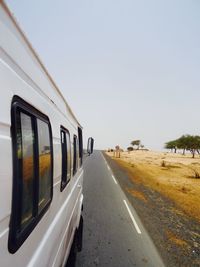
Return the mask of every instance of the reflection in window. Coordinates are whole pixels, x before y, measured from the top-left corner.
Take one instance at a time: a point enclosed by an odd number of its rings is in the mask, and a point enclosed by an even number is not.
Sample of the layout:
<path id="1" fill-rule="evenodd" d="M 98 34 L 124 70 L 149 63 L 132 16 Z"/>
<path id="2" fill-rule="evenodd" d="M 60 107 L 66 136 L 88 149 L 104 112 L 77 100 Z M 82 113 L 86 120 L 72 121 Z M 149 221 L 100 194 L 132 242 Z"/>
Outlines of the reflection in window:
<path id="1" fill-rule="evenodd" d="M 39 156 L 39 212 L 43 209 L 50 200 L 51 198 L 51 162 L 50 145 L 50 141 L 49 128 L 47 123 L 39 119 L 37 119 L 38 134 Z"/>
<path id="2" fill-rule="evenodd" d="M 20 113 L 21 123 L 21 136 L 20 138 L 20 133 L 18 133 L 17 143 L 18 147 L 17 153 L 18 155 L 18 159 L 21 160 L 22 168 L 22 193 L 21 200 L 22 204 L 21 217 L 21 228 L 24 228 L 33 216 L 33 186 L 34 172 L 33 163 L 34 159 L 33 152 L 34 151 L 33 147 L 34 141 L 33 136 L 32 121 L 31 117 L 23 113 Z"/>
<path id="3" fill-rule="evenodd" d="M 82 130 L 79 126 L 78 128 L 78 133 L 79 147 L 79 161 L 81 166 L 83 162 L 83 141 Z"/>
<path id="4" fill-rule="evenodd" d="M 11 129 L 13 148 L 13 184 L 12 207 L 12 213 L 10 223 L 10 228 L 8 242 L 8 248 L 10 253 L 15 253 L 33 230 L 48 208 L 52 198 L 53 190 L 53 155 L 50 123 L 48 117 L 41 113 L 17 96 L 14 96 L 11 111 L 11 121 L 12 125 Z"/>
<path id="5" fill-rule="evenodd" d="M 70 139 L 68 131 L 63 128 L 61 130 L 61 142 L 62 160 L 62 174 L 61 187 L 61 191 L 63 190 L 69 181 L 71 176 L 71 166 L 70 145 Z"/>
<path id="6" fill-rule="evenodd" d="M 74 136 L 73 141 L 73 175 L 75 175 L 77 171 L 78 167 L 78 152 L 79 154 L 78 147 L 78 141 L 76 136 Z"/>
<path id="7" fill-rule="evenodd" d="M 68 165 L 67 172 L 67 181 L 69 181 L 71 177 L 71 149 L 70 138 L 69 133 L 66 133 L 67 147 L 67 167 Z"/>

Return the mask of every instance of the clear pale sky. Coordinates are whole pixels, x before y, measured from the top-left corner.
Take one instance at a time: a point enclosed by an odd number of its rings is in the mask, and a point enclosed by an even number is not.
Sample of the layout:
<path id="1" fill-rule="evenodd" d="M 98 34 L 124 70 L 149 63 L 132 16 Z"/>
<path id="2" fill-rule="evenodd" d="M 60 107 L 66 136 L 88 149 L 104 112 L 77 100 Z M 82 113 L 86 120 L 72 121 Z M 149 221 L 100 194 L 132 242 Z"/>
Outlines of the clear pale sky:
<path id="1" fill-rule="evenodd" d="M 32 1 L 22 0 L 9 0 L 7 3 L 15 15 L 20 25 L 65 97 L 84 129 L 85 138 L 91 136 L 95 137 L 95 147 L 101 149 L 112 147 L 118 144 L 125 149 L 133 139 L 140 139 L 146 147 L 158 150 L 162 149 L 165 142 L 178 137 L 183 134 L 200 134 L 200 0 L 137 0 L 44 0 L 36 0 Z"/>

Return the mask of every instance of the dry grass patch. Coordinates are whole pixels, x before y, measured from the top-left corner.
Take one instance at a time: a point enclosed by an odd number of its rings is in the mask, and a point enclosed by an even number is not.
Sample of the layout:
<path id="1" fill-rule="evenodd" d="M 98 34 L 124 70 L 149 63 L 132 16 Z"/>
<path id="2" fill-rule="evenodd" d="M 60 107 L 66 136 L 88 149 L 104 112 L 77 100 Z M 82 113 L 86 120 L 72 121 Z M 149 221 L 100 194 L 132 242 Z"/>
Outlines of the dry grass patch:
<path id="1" fill-rule="evenodd" d="M 135 197 L 145 202 L 147 202 L 147 199 L 143 193 L 139 191 L 131 189 L 127 189 L 127 191 Z"/>
<path id="2" fill-rule="evenodd" d="M 167 231 L 166 234 L 166 235 L 168 239 L 169 240 L 173 243 L 179 246 L 186 246 L 184 247 L 188 246 L 187 242 L 176 235 L 171 231 Z"/>
<path id="3" fill-rule="evenodd" d="M 200 221 L 200 179 L 196 179 L 196 172 L 200 174 L 200 158 L 193 159 L 189 156 L 183 156 L 179 154 L 163 153 L 147 151 L 134 151 L 130 153 L 123 152 L 120 159 L 115 159 L 126 171 L 134 182 L 141 183 L 150 187 L 166 196 L 176 203 L 178 207 L 182 209 L 185 214 L 191 216 Z M 108 153 L 109 156 L 112 156 L 112 153 Z M 165 157 L 163 165 L 163 157 Z"/>

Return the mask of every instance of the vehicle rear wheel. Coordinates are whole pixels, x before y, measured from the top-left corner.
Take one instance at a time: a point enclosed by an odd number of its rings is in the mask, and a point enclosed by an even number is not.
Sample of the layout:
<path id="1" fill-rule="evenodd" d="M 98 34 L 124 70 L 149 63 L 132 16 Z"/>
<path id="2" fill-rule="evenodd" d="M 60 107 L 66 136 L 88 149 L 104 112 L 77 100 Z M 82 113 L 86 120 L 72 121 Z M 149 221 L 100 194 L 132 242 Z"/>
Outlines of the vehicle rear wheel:
<path id="1" fill-rule="evenodd" d="M 79 226 L 79 227 L 76 232 L 75 237 L 75 246 L 76 252 L 81 252 L 82 250 L 83 233 L 83 218 L 81 214 L 81 216 Z"/>
<path id="2" fill-rule="evenodd" d="M 83 218 L 81 214 L 81 216 L 79 226 L 80 227 L 76 230 L 74 238 L 71 249 L 67 262 L 65 267 L 74 267 L 75 265 L 77 252 L 81 252 L 82 248 L 83 232 Z"/>

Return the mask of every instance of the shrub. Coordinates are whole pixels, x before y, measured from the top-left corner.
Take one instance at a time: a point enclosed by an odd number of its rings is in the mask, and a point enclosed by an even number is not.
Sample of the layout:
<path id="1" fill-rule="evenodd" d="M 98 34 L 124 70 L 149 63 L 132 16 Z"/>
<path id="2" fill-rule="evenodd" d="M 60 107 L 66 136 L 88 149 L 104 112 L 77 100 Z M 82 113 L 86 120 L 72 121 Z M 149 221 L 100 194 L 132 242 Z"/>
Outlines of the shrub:
<path id="1" fill-rule="evenodd" d="M 163 160 L 161 163 L 161 167 L 166 167 L 166 162 Z"/>
<path id="2" fill-rule="evenodd" d="M 200 175 L 198 171 L 193 169 L 195 178 L 198 179 L 200 179 Z"/>

